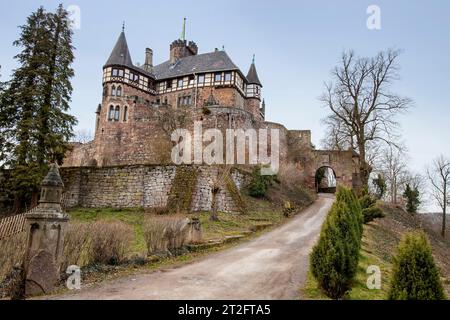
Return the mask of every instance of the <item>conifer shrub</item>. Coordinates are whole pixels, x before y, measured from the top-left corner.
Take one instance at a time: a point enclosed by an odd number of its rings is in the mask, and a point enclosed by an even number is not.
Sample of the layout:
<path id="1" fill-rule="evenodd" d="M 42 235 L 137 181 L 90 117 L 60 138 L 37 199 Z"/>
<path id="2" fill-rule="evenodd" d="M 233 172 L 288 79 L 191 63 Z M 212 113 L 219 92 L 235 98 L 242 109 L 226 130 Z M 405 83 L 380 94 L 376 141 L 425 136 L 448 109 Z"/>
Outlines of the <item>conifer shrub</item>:
<path id="1" fill-rule="evenodd" d="M 369 194 L 364 194 L 359 200 L 362 209 L 363 219 L 364 224 L 366 224 L 378 218 L 383 218 L 384 214 L 382 210 L 376 205 L 377 201 L 377 199 Z"/>
<path id="2" fill-rule="evenodd" d="M 320 287 L 326 295 L 333 299 L 340 299 L 350 290 L 352 282 L 357 270 L 362 231 L 362 215 L 359 203 L 353 193 L 349 190 L 340 187 L 338 192 L 337 199 L 333 205 L 322 228 L 319 240 L 316 246 L 314 247 L 310 257 L 311 267 L 311 272 L 318 282 Z"/>
<path id="3" fill-rule="evenodd" d="M 250 196 L 257 198 L 263 198 L 265 197 L 269 187 L 273 182 L 275 178 L 276 177 L 272 176 L 261 175 L 261 169 L 260 167 L 256 167 L 253 171 L 251 181 L 248 187 L 248 192 Z"/>
<path id="4" fill-rule="evenodd" d="M 388 297 L 391 300 L 444 300 L 445 296 L 438 270 L 433 259 L 432 252 L 425 235 L 423 232 L 412 232 L 405 235 L 401 241 L 398 247 L 396 256 L 394 257 L 393 272 L 390 289 Z"/>

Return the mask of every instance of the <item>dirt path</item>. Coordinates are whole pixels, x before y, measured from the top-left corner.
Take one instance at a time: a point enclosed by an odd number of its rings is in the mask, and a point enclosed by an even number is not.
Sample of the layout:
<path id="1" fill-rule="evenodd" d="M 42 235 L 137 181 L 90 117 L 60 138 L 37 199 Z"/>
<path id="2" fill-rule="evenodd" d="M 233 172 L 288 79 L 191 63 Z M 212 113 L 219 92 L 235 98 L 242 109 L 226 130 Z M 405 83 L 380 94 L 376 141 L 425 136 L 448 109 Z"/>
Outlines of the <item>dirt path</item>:
<path id="1" fill-rule="evenodd" d="M 308 255 L 318 236 L 325 217 L 333 201 L 331 197 L 321 196 L 313 205 L 287 223 L 276 229 L 250 241 L 216 254 L 211 255 L 200 261 L 179 268 L 147 274 L 137 275 L 103 283 L 76 293 L 51 298 L 62 299 L 168 299 L 174 300 L 191 299 L 299 299 L 299 290 L 305 282 L 308 268 Z"/>

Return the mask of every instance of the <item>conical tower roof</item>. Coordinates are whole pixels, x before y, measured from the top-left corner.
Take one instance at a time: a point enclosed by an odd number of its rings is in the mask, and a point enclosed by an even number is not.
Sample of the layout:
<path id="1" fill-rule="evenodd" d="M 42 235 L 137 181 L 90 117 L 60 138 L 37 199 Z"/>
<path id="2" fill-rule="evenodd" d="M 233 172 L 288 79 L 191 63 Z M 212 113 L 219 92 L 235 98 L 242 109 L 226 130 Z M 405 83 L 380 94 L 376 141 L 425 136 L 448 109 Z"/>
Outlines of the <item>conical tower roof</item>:
<path id="1" fill-rule="evenodd" d="M 124 31 L 122 31 L 114 48 L 108 60 L 105 65 L 105 67 L 108 66 L 117 65 L 122 66 L 133 67 L 133 65 L 126 38 Z"/>
<path id="2" fill-rule="evenodd" d="M 262 85 L 259 79 L 256 68 L 254 59 L 254 57 L 248 73 L 247 78 L 249 84 L 256 84 L 262 87 Z"/>

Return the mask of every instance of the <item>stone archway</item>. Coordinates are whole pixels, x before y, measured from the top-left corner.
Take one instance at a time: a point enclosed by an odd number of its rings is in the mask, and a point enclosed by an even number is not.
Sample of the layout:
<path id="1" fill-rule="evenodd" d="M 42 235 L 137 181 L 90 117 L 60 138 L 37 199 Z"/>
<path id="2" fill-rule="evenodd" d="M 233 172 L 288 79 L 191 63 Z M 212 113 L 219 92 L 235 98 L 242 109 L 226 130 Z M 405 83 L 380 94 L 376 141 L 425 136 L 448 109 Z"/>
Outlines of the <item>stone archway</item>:
<path id="1" fill-rule="evenodd" d="M 337 183 L 336 174 L 333 168 L 332 168 L 328 166 L 322 166 L 316 170 L 315 179 L 315 189 L 317 193 L 335 193 L 337 188 Z"/>
<path id="2" fill-rule="evenodd" d="M 358 156 L 352 151 L 312 150 L 312 160 L 309 175 L 311 185 L 316 187 L 317 191 L 316 179 L 317 179 L 316 175 L 319 169 L 324 167 L 327 168 L 331 168 L 335 176 L 336 183 L 336 187 L 343 186 L 349 188 L 357 189 L 360 185 L 359 173 Z"/>

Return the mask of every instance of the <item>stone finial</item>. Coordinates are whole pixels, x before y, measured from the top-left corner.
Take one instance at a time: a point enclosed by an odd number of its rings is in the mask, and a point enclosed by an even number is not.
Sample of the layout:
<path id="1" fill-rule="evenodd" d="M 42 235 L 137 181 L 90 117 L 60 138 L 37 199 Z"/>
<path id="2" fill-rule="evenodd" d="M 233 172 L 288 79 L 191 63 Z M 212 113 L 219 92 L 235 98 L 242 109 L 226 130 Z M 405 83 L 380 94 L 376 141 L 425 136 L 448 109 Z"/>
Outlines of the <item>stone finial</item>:
<path id="1" fill-rule="evenodd" d="M 47 175 L 44 179 L 41 184 L 41 198 L 39 203 L 52 203 L 61 204 L 61 198 L 64 185 L 59 173 L 59 169 L 57 163 L 51 165 L 50 169 Z"/>

